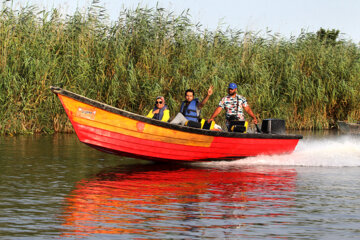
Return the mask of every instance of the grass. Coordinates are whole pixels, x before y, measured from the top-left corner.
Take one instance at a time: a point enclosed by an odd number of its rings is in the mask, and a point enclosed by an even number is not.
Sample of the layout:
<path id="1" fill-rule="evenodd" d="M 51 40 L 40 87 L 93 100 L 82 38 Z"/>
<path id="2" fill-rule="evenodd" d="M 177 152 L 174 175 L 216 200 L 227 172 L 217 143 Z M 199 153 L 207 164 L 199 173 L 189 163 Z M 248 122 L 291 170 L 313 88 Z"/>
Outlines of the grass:
<path id="1" fill-rule="evenodd" d="M 163 94 L 171 111 L 171 116 L 175 116 L 184 98 L 184 91 L 189 88 L 195 89 L 197 97 L 203 98 L 210 84 L 215 86 L 214 93 L 201 113 L 204 118 L 208 118 L 226 92 L 227 83 L 234 82 L 238 84 L 240 94 L 246 97 L 255 114 L 261 119 L 270 118 L 281 118 L 286 120 L 287 127 L 293 129 L 327 129 L 333 127 L 337 120 L 359 120 L 360 60 L 359 46 L 350 41 L 338 40 L 330 43 L 318 38 L 316 33 L 303 33 L 291 39 L 287 39 L 274 35 L 263 37 L 251 32 L 243 32 L 231 29 L 214 31 L 203 30 L 191 22 L 188 11 L 177 16 L 162 9 L 138 8 L 134 10 L 123 9 L 116 22 L 109 23 L 104 10 L 94 1 L 85 13 L 77 12 L 72 16 L 62 17 L 56 8 L 50 11 L 39 11 L 34 7 L 28 7 L 17 10 L 12 9 L 3 4 L 0 17 L 0 134 L 71 132 L 72 128 L 57 98 L 48 88 L 53 84 L 97 100 L 126 110 L 144 115 L 151 109 L 156 96 Z M 221 122 L 223 117 L 216 119 Z"/>

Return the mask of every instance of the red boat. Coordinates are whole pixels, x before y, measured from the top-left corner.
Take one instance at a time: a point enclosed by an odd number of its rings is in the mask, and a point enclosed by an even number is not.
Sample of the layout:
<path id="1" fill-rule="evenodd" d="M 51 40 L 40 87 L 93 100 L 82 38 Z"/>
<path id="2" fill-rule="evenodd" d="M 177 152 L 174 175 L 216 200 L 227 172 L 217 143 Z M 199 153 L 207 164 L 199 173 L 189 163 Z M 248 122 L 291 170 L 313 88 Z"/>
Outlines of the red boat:
<path id="1" fill-rule="evenodd" d="M 299 135 L 252 133 L 242 133 L 206 130 L 172 124 L 152 119 L 107 105 L 102 103 L 71 92 L 57 87 L 51 87 L 51 89 L 59 98 L 69 118 L 80 141 L 99 150 L 114 154 L 131 157 L 156 161 L 181 161 L 185 162 L 196 161 L 228 160 L 260 155 L 269 155 L 291 153 L 295 148 L 299 140 L 303 137 Z"/>
<path id="2" fill-rule="evenodd" d="M 63 233 L 61 237 L 72 239 L 82 238 L 93 239 L 100 235 L 105 239 L 112 239 L 116 236 L 128 234 L 128 239 L 143 239 L 145 235 L 158 239 L 172 231 L 180 232 L 197 231 L 211 235 L 214 229 L 238 229 L 240 224 L 246 225 L 245 221 L 254 221 L 259 218 L 271 218 L 273 222 L 279 217 L 277 224 L 286 224 L 281 217 L 289 216 L 291 208 L 294 202 L 297 174 L 294 169 L 280 168 L 238 167 L 234 165 L 226 169 L 197 167 L 193 166 L 187 167 L 183 165 L 155 164 L 135 164 L 127 167 L 98 173 L 95 177 L 83 179 L 75 184 L 74 188 L 65 199 L 64 206 L 64 212 L 60 215 L 63 223 Z M 192 219 L 191 223 L 174 225 L 174 223 L 183 222 Z M 157 231 L 154 237 L 154 227 Z M 204 239 L 209 237 L 202 235 Z"/>

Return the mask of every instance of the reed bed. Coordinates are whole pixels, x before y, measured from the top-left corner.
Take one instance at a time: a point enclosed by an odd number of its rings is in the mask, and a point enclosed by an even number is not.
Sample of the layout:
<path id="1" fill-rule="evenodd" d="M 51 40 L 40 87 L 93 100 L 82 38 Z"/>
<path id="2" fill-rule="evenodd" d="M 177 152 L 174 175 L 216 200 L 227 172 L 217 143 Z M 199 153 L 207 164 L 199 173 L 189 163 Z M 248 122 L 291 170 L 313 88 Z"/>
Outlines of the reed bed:
<path id="1" fill-rule="evenodd" d="M 225 31 L 214 31 L 204 30 L 198 25 L 191 22 L 191 16 L 185 11 L 179 16 L 160 8 L 152 9 L 139 7 L 134 10 L 123 9 L 117 21 L 110 22 L 104 10 L 94 1 L 85 13 L 77 12 L 71 16 L 62 17 L 57 9 L 49 11 L 40 11 L 34 6 L 15 10 L 3 4 L 0 14 L 0 134 L 71 132 L 72 128 L 57 98 L 48 88 L 52 85 L 59 86 L 105 103 L 136 113 L 145 114 L 152 108 L 156 96 L 164 95 L 173 117 L 184 99 L 184 91 L 189 88 L 195 89 L 198 98 L 204 97 L 210 84 L 215 86 L 214 93 L 201 113 L 204 118 L 208 118 L 226 92 L 227 84 L 234 81 L 239 87 L 238 91 L 247 98 L 253 110 L 260 119 L 271 118 L 281 118 L 286 120 L 287 127 L 293 129 L 327 129 L 333 127 L 337 120 L 359 120 L 360 60 L 359 46 L 350 41 L 338 40 L 330 42 L 319 39 L 316 33 L 303 33 L 291 39 L 269 34 L 265 38 L 255 33 L 238 31 L 229 28 Z"/>

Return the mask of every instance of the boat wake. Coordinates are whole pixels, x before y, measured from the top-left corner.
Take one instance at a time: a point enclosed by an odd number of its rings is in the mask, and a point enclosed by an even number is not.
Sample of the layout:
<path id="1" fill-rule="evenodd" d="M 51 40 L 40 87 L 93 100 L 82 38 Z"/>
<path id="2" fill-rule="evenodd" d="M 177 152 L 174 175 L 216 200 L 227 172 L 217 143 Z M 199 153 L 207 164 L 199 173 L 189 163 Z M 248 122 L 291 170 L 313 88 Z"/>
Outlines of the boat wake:
<path id="1" fill-rule="evenodd" d="M 230 166 L 239 165 L 237 166 L 246 165 L 266 165 L 289 166 L 318 166 L 341 167 L 349 167 L 360 166 L 360 137 L 356 136 L 344 135 L 342 136 L 324 138 L 312 138 L 300 140 L 298 145 L 294 152 L 290 154 L 280 155 L 251 157 L 230 162 L 226 162 L 224 161 L 216 163 L 211 163 L 211 165 L 218 164 L 218 167 L 227 165 Z"/>

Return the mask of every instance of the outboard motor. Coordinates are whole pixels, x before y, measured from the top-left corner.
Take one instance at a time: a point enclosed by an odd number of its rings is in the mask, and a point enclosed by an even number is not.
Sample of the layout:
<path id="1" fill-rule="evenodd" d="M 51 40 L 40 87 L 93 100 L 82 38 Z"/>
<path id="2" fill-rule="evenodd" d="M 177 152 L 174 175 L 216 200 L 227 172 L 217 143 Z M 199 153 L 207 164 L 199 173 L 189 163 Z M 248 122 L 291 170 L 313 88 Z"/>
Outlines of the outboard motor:
<path id="1" fill-rule="evenodd" d="M 264 119 L 262 122 L 261 128 L 261 132 L 269 134 L 284 134 L 285 132 L 285 120 L 279 119 Z"/>

